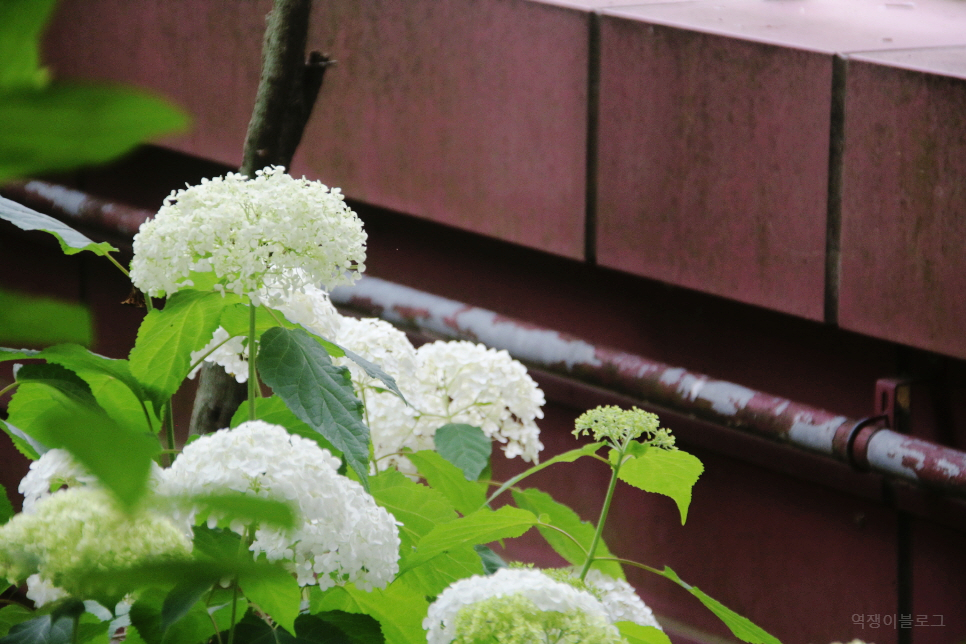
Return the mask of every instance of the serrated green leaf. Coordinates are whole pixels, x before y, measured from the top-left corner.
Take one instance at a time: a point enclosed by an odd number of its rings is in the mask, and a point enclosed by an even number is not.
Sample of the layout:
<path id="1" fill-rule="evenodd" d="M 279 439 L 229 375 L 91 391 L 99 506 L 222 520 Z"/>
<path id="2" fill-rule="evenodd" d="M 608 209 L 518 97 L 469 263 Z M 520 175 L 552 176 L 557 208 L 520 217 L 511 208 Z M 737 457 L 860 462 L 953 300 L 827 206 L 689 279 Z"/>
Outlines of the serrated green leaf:
<path id="1" fill-rule="evenodd" d="M 59 342 L 75 342 L 88 345 L 93 342 L 93 320 L 90 310 L 85 305 L 56 299 L 0 290 L 0 341 L 12 343 L 23 343 L 38 346 L 48 345 Z"/>
<path id="2" fill-rule="evenodd" d="M 384 507 L 399 521 L 404 524 L 400 527 L 401 553 L 410 552 L 419 543 L 420 539 L 438 525 L 457 519 L 457 514 L 451 503 L 438 491 L 412 481 L 396 470 L 387 470 L 370 479 L 370 492 L 380 506 Z"/>
<path id="3" fill-rule="evenodd" d="M 550 524 L 564 531 L 575 539 L 579 545 L 556 530 L 538 526 L 538 530 L 550 546 L 568 562 L 576 566 L 583 566 L 596 531 L 594 525 L 581 519 L 572 509 L 556 501 L 548 494 L 537 489 L 515 490 L 511 493 L 517 505 L 541 517 L 547 516 Z M 611 561 L 596 561 L 591 567 L 613 578 L 624 579 L 624 573 L 619 563 Z M 596 557 L 614 557 L 602 540 L 597 545 Z"/>
<path id="4" fill-rule="evenodd" d="M 781 644 L 781 642 L 748 619 L 731 610 L 696 587 L 686 583 L 669 567 L 665 566 L 664 571 L 654 571 L 678 584 L 700 600 L 702 604 L 717 616 L 731 631 L 736 637 L 750 644 Z"/>
<path id="5" fill-rule="evenodd" d="M 11 518 L 14 516 L 15 512 L 7 494 L 5 486 L 0 485 L 0 525 L 5 524 Z"/>
<path id="6" fill-rule="evenodd" d="M 97 243 L 57 219 L 41 213 L 6 198 L 0 196 L 0 218 L 8 221 L 23 230 L 38 230 L 46 232 L 55 236 L 60 244 L 62 252 L 68 255 L 72 255 L 82 251 L 90 251 L 100 256 L 104 256 L 117 249 L 106 242 Z M 0 159 L 0 182 L 4 179 L 3 175 L 5 163 L 5 159 Z M 0 150 L 3 150 L 4 137 L 0 136 Z M 0 99 L 0 119 L 3 113 L 2 102 Z"/>
<path id="7" fill-rule="evenodd" d="M 476 575 L 481 575 L 485 572 L 483 562 L 473 546 L 467 545 L 455 546 L 419 565 L 410 569 L 400 576 L 400 581 L 430 597 L 439 595 L 450 585 L 456 581 Z"/>
<path id="8" fill-rule="evenodd" d="M 54 364 L 39 364 L 33 363 L 23 365 L 16 371 L 15 376 L 16 381 L 21 384 L 18 392 L 23 389 L 25 383 L 38 383 L 55 390 L 63 396 L 79 405 L 94 409 L 98 407 L 89 385 L 73 371 L 62 366 Z"/>
<path id="9" fill-rule="evenodd" d="M 352 613 L 369 615 L 379 622 L 386 644 L 426 644 L 426 635 L 421 623 L 428 610 L 428 603 L 423 595 L 411 588 L 399 583 L 392 583 L 385 590 L 375 589 L 370 592 L 361 591 L 350 584 L 344 586 L 331 588 L 324 592 L 313 586 L 310 595 L 310 613 L 314 614 L 336 610 Z"/>
<path id="10" fill-rule="evenodd" d="M 486 498 L 482 487 L 474 482 L 468 481 L 461 470 L 434 451 L 427 450 L 407 455 L 432 488 L 442 493 L 462 515 L 466 516 L 475 512 L 486 504 Z"/>
<path id="11" fill-rule="evenodd" d="M 246 597 L 253 603 L 257 605 L 261 611 L 270 616 L 274 621 L 291 634 L 295 635 L 295 620 L 298 615 L 301 601 L 301 590 L 294 576 L 282 568 L 275 568 L 276 572 L 271 575 L 262 574 L 250 577 L 242 576 L 239 580 L 239 584 Z"/>
<path id="12" fill-rule="evenodd" d="M 623 621 L 615 623 L 625 641 L 629 644 L 672 644 L 671 641 L 665 633 L 659 629 L 651 626 L 644 626 L 628 621 Z"/>
<path id="13" fill-rule="evenodd" d="M 278 396 L 272 396 L 267 398 L 259 399 L 256 405 L 256 418 L 265 422 L 282 426 L 291 434 L 301 436 L 315 442 L 321 447 L 328 450 L 337 457 L 341 456 L 341 452 L 334 447 L 324 436 L 299 419 L 295 415 Z M 248 409 L 248 403 L 246 399 L 239 407 L 230 422 L 230 427 L 234 428 L 249 420 Z"/>
<path id="14" fill-rule="evenodd" d="M 421 539 L 415 553 L 404 558 L 400 563 L 401 574 L 430 560 L 434 557 L 456 546 L 483 544 L 506 538 L 519 537 L 537 523 L 537 517 L 531 512 L 510 506 L 504 506 L 495 511 L 485 508 L 460 519 L 438 525 Z"/>
<path id="15" fill-rule="evenodd" d="M 6 433 L 17 450 L 24 456 L 30 460 L 37 460 L 42 452 L 47 450 L 40 443 L 14 426 L 0 419 L 0 428 Z"/>
<path id="16" fill-rule="evenodd" d="M 73 622 L 71 618 L 65 617 L 55 620 L 48 614 L 12 626 L 7 635 L 0 639 L 0 644 L 72 644 L 73 628 Z"/>
<path id="17" fill-rule="evenodd" d="M 5 126 L 0 132 L 0 181 L 45 172 L 105 162 L 124 154 L 142 142 L 162 134 L 183 130 L 187 124 L 187 117 L 171 104 L 134 88 L 58 84 L 39 89 L 11 90 L 4 92 L 0 104 L 0 120 Z M 70 254 L 70 245 L 63 249 Z"/>
<path id="18" fill-rule="evenodd" d="M 369 430 L 362 422 L 362 404 L 355 396 L 347 369 L 333 365 L 329 356 L 320 345 L 301 329 L 292 330 L 276 327 L 262 334 L 257 357 L 258 370 L 264 380 L 298 418 L 323 435 L 342 453 L 348 464 L 356 473 L 364 488 L 368 489 Z"/>
<path id="19" fill-rule="evenodd" d="M 23 349 L 15 349 L 3 347 L 0 347 L 0 362 L 3 362 L 11 360 L 32 359 L 40 352 L 39 350 Z"/>
<path id="20" fill-rule="evenodd" d="M 467 480 L 476 481 L 485 469 L 490 460 L 492 449 L 492 442 L 480 428 L 465 424 L 448 424 L 438 428 L 434 436 L 436 451 L 446 460 L 460 468 Z"/>
<path id="21" fill-rule="evenodd" d="M 223 309 L 234 302 L 217 293 L 192 290 L 183 290 L 172 295 L 167 301 L 164 308 L 152 310 L 145 318 L 138 332 L 135 346 L 130 355 L 130 372 L 142 385 L 153 401 L 157 411 L 177 391 L 190 369 L 190 353 L 204 347 L 210 340 L 217 327 Z"/>
<path id="22" fill-rule="evenodd" d="M 14 625 L 22 623 L 34 618 L 36 613 L 18 604 L 8 604 L 0 609 L 0 637 L 7 635 L 9 631 Z"/>
<path id="23" fill-rule="evenodd" d="M 704 469 L 700 459 L 688 453 L 680 450 L 650 449 L 639 456 L 627 460 L 622 466 L 618 475 L 620 479 L 642 490 L 671 497 L 677 505 L 681 516 L 681 524 L 685 524 L 691 499 L 691 491 Z"/>

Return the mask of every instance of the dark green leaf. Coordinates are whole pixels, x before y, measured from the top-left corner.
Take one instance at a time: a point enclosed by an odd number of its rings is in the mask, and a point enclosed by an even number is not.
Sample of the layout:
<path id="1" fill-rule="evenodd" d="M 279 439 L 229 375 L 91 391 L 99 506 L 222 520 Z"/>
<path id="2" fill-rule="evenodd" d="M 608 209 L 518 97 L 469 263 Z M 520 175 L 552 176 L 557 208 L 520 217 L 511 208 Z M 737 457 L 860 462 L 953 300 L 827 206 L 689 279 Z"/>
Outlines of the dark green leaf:
<path id="1" fill-rule="evenodd" d="M 182 619 L 196 603 L 200 601 L 205 594 L 211 590 L 212 584 L 207 580 L 196 580 L 190 579 L 176 585 L 165 597 L 162 604 L 160 629 L 162 634 L 167 632 L 169 628 Z"/>
<path id="2" fill-rule="evenodd" d="M 485 574 L 489 575 L 494 573 L 500 569 L 507 567 L 506 563 L 499 555 L 486 545 L 478 544 L 473 547 L 480 558 L 484 568 Z"/>
<path id="3" fill-rule="evenodd" d="M 320 591 L 313 585 L 310 596 L 310 613 L 314 614 L 337 610 L 355 614 L 364 614 L 369 615 L 378 621 L 387 644 L 426 644 L 426 633 L 422 626 L 422 620 L 428 612 L 428 603 L 421 593 L 403 584 L 393 583 L 384 590 L 376 589 L 370 592 L 365 592 L 355 588 L 352 584 L 330 588 L 326 591 Z"/>
<path id="4" fill-rule="evenodd" d="M 163 628 L 163 608 L 167 594 L 160 589 L 152 588 L 139 593 L 137 600 L 130 610 L 131 621 L 141 638 L 148 644 L 201 644 L 209 641 L 216 633 L 216 623 L 219 632 L 231 626 L 231 605 L 225 606 L 211 614 L 202 602 L 196 602 L 190 605 L 184 615 L 167 629 Z M 247 607 L 241 600 L 236 610 L 237 618 L 241 618 Z"/>
<path id="5" fill-rule="evenodd" d="M 652 626 L 644 626 L 628 621 L 623 621 L 615 623 L 627 644 L 672 644 L 671 641 L 665 633 L 659 629 Z"/>
<path id="6" fill-rule="evenodd" d="M 0 122 L 5 124 L 0 131 L 0 181 L 42 172 L 67 169 L 87 164 L 103 163 L 119 156 L 144 141 L 159 135 L 184 129 L 187 123 L 186 116 L 168 103 L 140 91 L 128 88 L 61 85 L 52 85 L 42 89 L 11 90 L 4 92 L 0 101 Z"/>
<path id="7" fill-rule="evenodd" d="M 9 604 L 0 609 L 0 637 L 7 635 L 9 631 L 13 626 L 27 621 L 35 617 L 35 613 L 25 607 L 18 604 Z"/>
<path id="8" fill-rule="evenodd" d="M 0 484 L 0 525 L 5 524 L 15 513 L 4 486 Z"/>
<path id="9" fill-rule="evenodd" d="M 685 523 L 691 498 L 691 491 L 704 469 L 700 459 L 684 451 L 654 448 L 647 450 L 639 456 L 627 460 L 622 466 L 619 472 L 619 478 L 629 484 L 649 492 L 657 493 L 671 497 L 677 505 L 681 516 L 681 524 Z"/>
<path id="10" fill-rule="evenodd" d="M 326 351 L 305 332 L 299 329 L 292 330 L 276 327 L 262 334 L 257 360 L 258 370 L 264 380 L 298 418 L 323 435 L 341 452 L 349 465 L 358 476 L 364 488 L 368 489 L 369 430 L 362 423 L 362 403 L 355 397 L 347 369 L 333 365 Z"/>
<path id="11" fill-rule="evenodd" d="M 48 614 L 12 626 L 6 636 L 0 639 L 0 644 L 72 644 L 73 628 L 74 624 L 71 618 L 65 617 L 55 620 Z"/>
<path id="12" fill-rule="evenodd" d="M 47 448 L 18 428 L 0 419 L 0 427 L 9 437 L 17 450 L 23 455 L 30 460 L 37 460 L 43 452 L 47 451 Z"/>
<path id="13" fill-rule="evenodd" d="M 145 318 L 139 330 L 135 346 L 130 355 L 130 372 L 151 395 L 157 410 L 176 392 L 191 369 L 190 353 L 204 347 L 211 339 L 218 325 L 222 310 L 233 302 L 217 293 L 192 290 L 184 290 L 171 295 L 163 309 L 152 310 Z"/>
<path id="14" fill-rule="evenodd" d="M 538 526 L 540 533 L 551 547 L 570 563 L 576 566 L 583 566 L 596 530 L 593 524 L 584 521 L 570 508 L 556 501 L 548 494 L 537 489 L 512 491 L 515 502 L 519 507 L 527 510 L 538 516 L 549 518 L 550 524 L 564 531 L 576 540 L 579 545 L 556 530 Z M 624 579 L 623 569 L 617 562 L 598 561 L 591 566 L 614 578 Z M 614 557 L 601 540 L 597 547 L 596 557 Z"/>
<path id="15" fill-rule="evenodd" d="M 475 482 L 468 481 L 461 470 L 456 466 L 446 460 L 438 453 L 428 450 L 407 455 L 432 488 L 444 494 L 457 510 L 465 516 L 473 513 L 485 505 L 486 499 L 483 488 Z"/>
<path id="16" fill-rule="evenodd" d="M 386 373 L 381 368 L 348 349 L 334 343 L 330 343 L 340 349 L 344 356 L 351 360 L 361 367 L 369 377 L 377 379 L 387 386 L 386 388 L 408 404 L 393 377 Z M 331 341 L 325 341 L 327 344 Z"/>
<path id="17" fill-rule="evenodd" d="M 78 404 L 92 409 L 98 407 L 88 383 L 79 377 L 74 371 L 55 364 L 27 364 L 22 366 L 15 372 L 15 380 L 20 383 L 39 383 L 56 390 L 66 398 L 74 401 Z"/>
<path id="18" fill-rule="evenodd" d="M 779 640 L 746 618 L 731 610 L 696 587 L 692 586 L 681 580 L 679 576 L 671 569 L 665 565 L 664 571 L 659 573 L 687 590 L 696 597 L 724 623 L 736 637 L 751 644 L 781 644 Z"/>
<path id="19" fill-rule="evenodd" d="M 283 568 L 277 567 L 271 575 L 264 572 L 250 576 L 240 575 L 239 584 L 246 597 L 264 613 L 268 615 L 279 625 L 291 634 L 295 634 L 295 620 L 299 613 L 301 598 L 301 590 L 294 576 Z"/>
<path id="20" fill-rule="evenodd" d="M 91 311 L 82 304 L 18 293 L 0 290 L 0 341 L 14 343 L 23 343 L 37 346 L 48 345 L 60 342 L 75 342 L 87 345 L 93 342 L 93 326 Z"/>
<path id="21" fill-rule="evenodd" d="M 415 553 L 402 559 L 400 565 L 401 573 L 409 570 L 456 546 L 484 544 L 505 538 L 519 537 L 537 523 L 537 517 L 530 512 L 510 506 L 504 506 L 495 511 L 484 508 L 464 518 L 438 525 L 422 538 Z"/>
<path id="22" fill-rule="evenodd" d="M 318 443 L 320 447 L 328 450 L 335 456 L 341 456 L 341 452 L 334 447 L 324 436 L 296 417 L 279 396 L 272 396 L 267 398 L 258 399 L 256 406 L 256 418 L 265 422 L 282 426 L 291 434 L 298 435 Z M 248 420 L 248 401 L 244 401 L 231 419 L 230 426 L 234 428 Z"/>
<path id="23" fill-rule="evenodd" d="M 297 634 L 300 640 L 321 644 L 382 644 L 385 640 L 378 622 L 372 617 L 368 615 L 350 613 L 342 611 L 327 611 L 311 615 L 305 614 L 298 617 L 295 622 Z"/>
<path id="24" fill-rule="evenodd" d="M 447 424 L 437 429 L 434 438 L 436 450 L 442 457 L 462 470 L 466 479 L 472 481 L 476 481 L 484 470 L 489 462 L 492 450 L 492 442 L 480 428 L 465 424 Z"/>

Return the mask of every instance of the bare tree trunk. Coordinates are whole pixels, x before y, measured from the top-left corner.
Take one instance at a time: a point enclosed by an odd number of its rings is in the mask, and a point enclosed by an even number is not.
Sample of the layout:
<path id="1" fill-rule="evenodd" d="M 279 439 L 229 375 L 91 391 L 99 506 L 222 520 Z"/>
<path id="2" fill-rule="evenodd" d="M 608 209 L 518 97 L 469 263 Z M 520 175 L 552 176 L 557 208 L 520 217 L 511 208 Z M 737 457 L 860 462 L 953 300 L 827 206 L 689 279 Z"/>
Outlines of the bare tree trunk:
<path id="1" fill-rule="evenodd" d="M 248 128 L 240 173 L 253 177 L 258 170 L 274 164 L 289 167 L 317 97 L 329 59 L 319 52 L 311 52 L 307 60 L 305 55 L 311 0 L 275 0 L 264 38 L 262 56 L 262 71 L 253 112 Z M 208 433 L 227 427 L 233 414 L 246 398 L 247 388 L 226 373 L 222 367 L 208 363 L 202 368 L 189 430 L 191 435 Z"/>

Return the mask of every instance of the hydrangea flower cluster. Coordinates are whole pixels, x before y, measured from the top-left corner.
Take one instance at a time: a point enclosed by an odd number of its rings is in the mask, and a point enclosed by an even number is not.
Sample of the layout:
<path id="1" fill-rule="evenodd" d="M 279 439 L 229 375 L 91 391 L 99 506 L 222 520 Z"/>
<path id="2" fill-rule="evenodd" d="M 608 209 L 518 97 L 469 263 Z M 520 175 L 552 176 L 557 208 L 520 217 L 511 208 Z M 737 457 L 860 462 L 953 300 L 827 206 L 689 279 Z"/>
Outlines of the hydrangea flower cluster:
<path id="1" fill-rule="evenodd" d="M 364 268 L 366 235 L 358 218 L 346 204 L 340 191 L 316 182 L 291 177 L 279 166 L 258 171 L 252 180 L 234 172 L 170 194 L 155 218 L 145 223 L 135 237 L 130 279 L 140 290 L 152 296 L 169 295 L 192 285 L 191 272 L 214 272 L 217 290 L 251 296 L 270 305 L 285 299 L 306 286 L 322 283 L 329 287 L 351 283 Z M 269 293 L 259 290 L 270 285 Z"/>
<path id="2" fill-rule="evenodd" d="M 18 583 L 29 577 L 34 579 L 39 596 L 48 600 L 60 595 L 52 586 L 78 597 L 85 575 L 97 570 L 130 566 L 150 560 L 187 558 L 192 545 L 183 532 L 168 518 L 154 512 L 144 511 L 132 517 L 119 510 L 105 491 L 88 487 L 79 487 L 57 492 L 37 502 L 32 512 L 18 514 L 0 529 L 0 576 L 13 583 Z"/>
<path id="3" fill-rule="evenodd" d="M 659 428 L 659 416 L 634 407 L 630 410 L 624 410 L 616 406 L 600 406 L 584 413 L 575 420 L 574 436 L 578 437 L 590 433 L 596 441 L 606 441 L 612 444 L 624 444 L 644 436 L 644 441 L 653 446 L 671 450 L 676 449 L 674 437 L 668 429 Z"/>
<path id="4" fill-rule="evenodd" d="M 537 570 L 526 568 L 504 568 L 489 576 L 475 576 L 454 582 L 432 604 L 423 623 L 429 644 L 438 644 L 498 641 L 507 644 L 541 641 L 554 641 L 564 643 L 591 642 L 611 644 L 622 641 L 619 631 L 612 625 L 605 606 L 590 593 L 565 582 L 556 580 Z"/>
<path id="5" fill-rule="evenodd" d="M 599 598 L 605 609 L 611 623 L 626 621 L 633 622 L 642 626 L 649 626 L 663 630 L 655 618 L 651 609 L 643 602 L 629 583 L 622 579 L 615 579 L 595 569 L 591 569 L 586 576 L 584 581 L 593 594 Z"/>
<path id="6" fill-rule="evenodd" d="M 76 463 L 66 450 L 58 449 L 50 449 L 37 460 L 31 463 L 27 474 L 21 481 L 18 490 L 24 496 L 23 507 L 23 513 L 32 513 L 40 500 L 49 496 L 55 491 L 63 487 L 75 487 L 81 485 L 96 485 L 97 478 L 89 474 L 83 467 Z"/>
<path id="7" fill-rule="evenodd" d="M 341 461 L 315 442 L 288 433 L 283 427 L 259 421 L 249 421 L 232 430 L 223 430 L 203 436 L 187 446 L 171 468 L 164 470 L 159 493 L 174 497 L 234 491 L 290 503 L 300 513 L 300 522 L 292 532 L 273 527 L 257 527 L 251 549 L 256 557 L 264 552 L 269 560 L 286 562 L 297 576 L 300 586 L 318 584 L 322 590 L 353 581 L 359 588 L 385 587 L 397 574 L 400 542 L 396 520 L 356 482 L 336 473 Z M 249 526 L 237 519 L 229 526 L 235 532 L 244 533 Z M 209 526 L 217 525 L 219 516 L 208 516 Z M 193 518 L 194 508 L 187 511 Z"/>

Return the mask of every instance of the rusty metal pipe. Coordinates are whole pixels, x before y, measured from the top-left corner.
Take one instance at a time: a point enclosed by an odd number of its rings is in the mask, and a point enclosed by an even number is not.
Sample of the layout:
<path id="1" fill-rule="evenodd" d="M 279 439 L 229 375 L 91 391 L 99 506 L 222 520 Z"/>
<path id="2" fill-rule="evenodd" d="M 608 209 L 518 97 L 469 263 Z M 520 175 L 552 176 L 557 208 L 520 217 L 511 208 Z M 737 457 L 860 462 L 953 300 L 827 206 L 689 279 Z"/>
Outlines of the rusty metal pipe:
<path id="1" fill-rule="evenodd" d="M 849 449 L 847 437 L 860 420 L 847 417 L 607 347 L 596 346 L 578 338 L 373 277 L 363 277 L 355 286 L 338 288 L 332 294 L 333 302 L 365 314 L 378 316 L 400 327 L 431 333 L 444 338 L 473 340 L 503 350 L 531 366 L 623 394 L 651 404 L 782 442 L 866 469 L 966 498 L 966 453 L 872 425 L 861 430 Z"/>
<path id="2" fill-rule="evenodd" d="M 331 297 L 336 303 L 387 320 L 399 326 L 451 339 L 468 339 L 502 349 L 531 366 L 623 394 L 651 404 L 784 443 L 865 469 L 966 498 L 966 453 L 870 424 L 848 440 L 859 420 L 826 411 L 614 349 L 593 345 L 584 340 L 377 278 L 365 277 L 352 288 L 336 288 Z M 81 192 L 39 181 L 4 186 L 3 195 L 55 216 L 129 235 L 153 213 L 95 198 Z"/>

